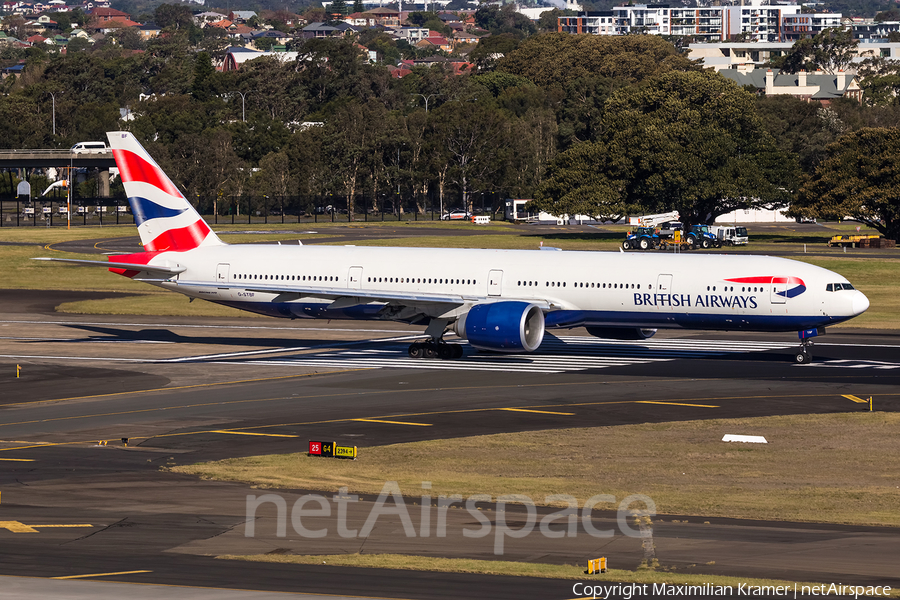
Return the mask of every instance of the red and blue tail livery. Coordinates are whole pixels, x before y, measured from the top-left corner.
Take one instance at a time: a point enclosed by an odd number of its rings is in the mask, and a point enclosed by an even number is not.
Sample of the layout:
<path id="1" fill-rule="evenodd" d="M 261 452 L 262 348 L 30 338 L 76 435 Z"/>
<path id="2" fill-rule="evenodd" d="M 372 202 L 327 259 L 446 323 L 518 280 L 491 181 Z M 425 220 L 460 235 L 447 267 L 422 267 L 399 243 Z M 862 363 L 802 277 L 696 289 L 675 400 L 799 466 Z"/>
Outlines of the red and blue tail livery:
<path id="1" fill-rule="evenodd" d="M 203 246 L 218 245 L 222 243 L 164 172 L 129 132 L 109 132 L 107 135 L 132 209 L 144 249 L 149 252 L 188 251 Z"/>

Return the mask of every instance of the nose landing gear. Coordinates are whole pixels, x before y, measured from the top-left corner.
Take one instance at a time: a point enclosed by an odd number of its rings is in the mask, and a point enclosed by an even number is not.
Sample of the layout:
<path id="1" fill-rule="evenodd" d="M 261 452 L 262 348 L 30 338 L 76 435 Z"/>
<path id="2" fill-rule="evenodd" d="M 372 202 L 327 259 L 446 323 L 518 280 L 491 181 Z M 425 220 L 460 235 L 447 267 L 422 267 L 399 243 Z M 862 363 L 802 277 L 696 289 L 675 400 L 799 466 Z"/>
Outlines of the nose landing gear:
<path id="1" fill-rule="evenodd" d="M 813 338 L 825 334 L 825 330 L 820 328 L 801 331 L 798 334 L 801 344 L 800 348 L 795 354 L 794 360 L 798 364 L 809 364 L 812 360 L 812 353 L 811 349 L 813 344 Z"/>

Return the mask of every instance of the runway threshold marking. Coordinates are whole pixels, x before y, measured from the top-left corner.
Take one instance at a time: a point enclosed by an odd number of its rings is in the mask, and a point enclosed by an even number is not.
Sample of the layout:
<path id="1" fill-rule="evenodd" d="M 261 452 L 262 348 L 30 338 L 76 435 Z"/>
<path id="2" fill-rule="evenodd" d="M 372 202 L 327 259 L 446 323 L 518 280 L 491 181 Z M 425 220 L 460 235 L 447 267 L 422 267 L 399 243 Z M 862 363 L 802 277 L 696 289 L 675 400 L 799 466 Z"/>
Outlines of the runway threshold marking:
<path id="1" fill-rule="evenodd" d="M 868 403 L 868 399 L 863 399 L 856 396 L 855 395 L 845 394 L 846 395 L 842 395 L 842 397 L 846 398 L 856 403 Z"/>
<path id="2" fill-rule="evenodd" d="M 221 430 L 214 430 L 210 433 L 231 434 L 236 435 L 259 436 L 271 437 L 292 438 L 300 437 L 296 435 L 278 434 L 259 433 L 238 431 Z"/>
<path id="3" fill-rule="evenodd" d="M 419 423 L 409 422 L 405 422 L 386 420 L 375 419 L 359 418 L 354 419 L 348 419 L 352 421 L 367 422 L 377 423 L 394 424 L 416 426 L 432 426 L 432 424 Z"/>
<path id="4" fill-rule="evenodd" d="M 534 413 L 556 415 L 572 416 L 577 413 L 548 411 L 516 408 L 500 408 L 499 410 L 517 412 Z"/>
<path id="5" fill-rule="evenodd" d="M 137 570 L 133 571 L 114 572 L 104 573 L 100 573 L 76 575 L 52 577 L 50 579 L 60 580 L 99 577 L 121 575 L 134 574 L 149 573 L 154 572 L 151 570 Z"/>
<path id="6" fill-rule="evenodd" d="M 686 403 L 667 402 L 661 401 L 633 401 L 636 403 L 654 404 L 661 405 L 685 406 L 692 407 L 717 408 L 721 406 L 713 405 L 694 404 Z"/>
<path id="7" fill-rule="evenodd" d="M 72 528 L 95 527 L 91 524 L 49 524 L 29 525 L 16 521 L 0 521 L 0 529 L 6 529 L 13 533 L 39 533 L 38 528 Z"/>

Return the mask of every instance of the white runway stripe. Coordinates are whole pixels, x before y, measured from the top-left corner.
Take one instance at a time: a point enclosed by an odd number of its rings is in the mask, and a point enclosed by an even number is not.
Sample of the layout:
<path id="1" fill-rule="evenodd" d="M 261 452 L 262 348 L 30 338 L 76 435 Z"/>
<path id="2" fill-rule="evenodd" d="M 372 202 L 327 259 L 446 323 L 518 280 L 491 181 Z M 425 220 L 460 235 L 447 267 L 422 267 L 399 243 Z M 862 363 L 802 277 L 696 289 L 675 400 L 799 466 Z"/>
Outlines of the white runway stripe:
<path id="1" fill-rule="evenodd" d="M 359 347 L 343 350 L 329 350 L 319 353 L 258 360 L 250 359 L 244 363 L 287 366 L 358 369 L 397 368 L 415 369 L 555 373 L 636 365 L 690 358 L 696 359 L 790 347 L 787 343 L 679 339 L 667 340 L 617 341 L 599 340 L 594 337 L 548 337 L 537 352 L 529 354 L 503 354 L 479 353 L 464 342 L 460 344 L 466 351 L 466 357 L 457 360 L 419 359 L 408 359 L 406 344 L 383 345 L 386 340 L 371 341 L 372 348 Z"/>

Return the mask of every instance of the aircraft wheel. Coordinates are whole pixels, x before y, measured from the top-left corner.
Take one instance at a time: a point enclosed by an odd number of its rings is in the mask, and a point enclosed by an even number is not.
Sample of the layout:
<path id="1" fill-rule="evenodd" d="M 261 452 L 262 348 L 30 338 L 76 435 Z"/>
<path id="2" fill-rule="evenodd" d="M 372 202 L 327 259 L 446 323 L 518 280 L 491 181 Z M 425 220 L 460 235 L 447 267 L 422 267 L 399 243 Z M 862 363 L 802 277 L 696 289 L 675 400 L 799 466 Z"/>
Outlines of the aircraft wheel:
<path id="1" fill-rule="evenodd" d="M 811 354 L 807 352 L 800 350 L 795 355 L 795 362 L 798 364 L 807 364 L 811 362 L 812 358 Z"/>
<path id="2" fill-rule="evenodd" d="M 628 250 L 631 249 L 631 243 L 627 240 L 622 242 L 622 247 L 624 250 Z"/>
<path id="3" fill-rule="evenodd" d="M 433 343 L 428 342 L 424 344 L 424 357 L 429 359 L 433 359 L 438 357 L 438 351 Z"/>
<path id="4" fill-rule="evenodd" d="M 646 238 L 642 238 L 639 243 L 640 249 L 642 250 L 646 250 L 649 248 L 650 244 L 648 240 Z"/>
<path id="5" fill-rule="evenodd" d="M 454 347 L 449 344 L 443 343 L 439 345 L 438 351 L 439 357 L 443 360 L 448 360 L 453 359 L 455 354 Z"/>
<path id="6" fill-rule="evenodd" d="M 418 343 L 414 343 L 409 346 L 408 350 L 408 354 L 410 358 L 418 359 L 424 357 L 424 349 L 422 344 Z"/>
<path id="7" fill-rule="evenodd" d="M 453 351 L 453 358 L 455 359 L 459 359 L 463 357 L 464 353 L 463 349 L 461 345 L 452 345 Z"/>

